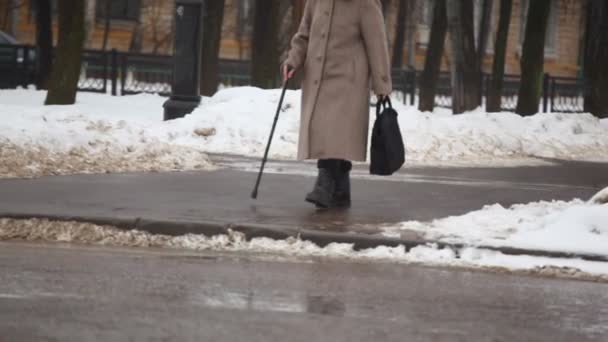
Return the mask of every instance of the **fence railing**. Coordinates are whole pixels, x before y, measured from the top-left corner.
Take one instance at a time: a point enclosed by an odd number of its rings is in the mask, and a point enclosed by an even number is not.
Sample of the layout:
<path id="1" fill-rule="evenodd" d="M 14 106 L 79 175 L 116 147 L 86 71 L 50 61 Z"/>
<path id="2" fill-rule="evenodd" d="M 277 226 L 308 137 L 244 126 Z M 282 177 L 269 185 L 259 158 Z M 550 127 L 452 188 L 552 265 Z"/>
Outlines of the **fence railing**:
<path id="1" fill-rule="evenodd" d="M 78 85 L 80 91 L 107 93 L 114 95 L 122 95 L 142 93 L 156 93 L 162 95 L 170 95 L 173 70 L 173 58 L 169 56 L 121 52 L 115 51 L 85 50 L 83 53 L 81 75 Z M 0 45 L 0 88 L 14 88 L 20 86 L 26 86 L 34 82 L 36 74 L 36 55 L 34 47 L 26 45 Z M 581 79 L 545 75 L 542 92 L 541 112 L 583 112 L 584 85 Z M 404 103 L 415 106 L 418 95 L 421 72 L 407 69 L 393 69 L 392 74 L 394 89 L 402 94 Z M 250 61 L 221 59 L 220 64 L 220 82 L 225 86 L 237 86 L 250 84 Z M 520 81 L 519 75 L 505 75 L 501 99 L 501 108 L 505 111 L 515 111 Z M 435 106 L 450 108 L 452 103 L 450 73 L 441 71 L 438 79 L 435 98 Z M 481 85 L 482 99 L 485 99 L 491 75 L 483 74 Z"/>
<path id="2" fill-rule="evenodd" d="M 171 94 L 171 87 L 173 71 L 173 60 L 172 56 L 121 52 L 115 51 L 83 50 L 81 73 L 78 84 L 78 91 L 109 93 L 113 95 L 125 95 L 141 93 L 156 93 L 164 96 Z M 36 56 L 34 47 L 26 45 L 0 45 L 0 88 L 14 88 L 20 86 L 25 87 L 34 82 L 36 71 Z M 245 61 L 221 59 L 220 64 L 220 82 L 226 86 L 246 85 L 250 83 L 250 62 Z"/>

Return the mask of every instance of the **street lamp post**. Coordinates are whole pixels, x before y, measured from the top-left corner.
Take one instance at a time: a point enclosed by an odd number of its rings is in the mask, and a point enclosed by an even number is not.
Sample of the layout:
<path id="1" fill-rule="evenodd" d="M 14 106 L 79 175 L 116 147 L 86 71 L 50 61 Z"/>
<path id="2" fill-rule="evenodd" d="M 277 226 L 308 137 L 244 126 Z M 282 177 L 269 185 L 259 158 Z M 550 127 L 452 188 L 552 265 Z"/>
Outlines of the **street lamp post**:
<path id="1" fill-rule="evenodd" d="M 174 62 L 173 72 L 172 91 L 171 98 L 164 103 L 164 121 L 183 117 L 193 111 L 200 103 L 200 86 L 201 52 L 203 31 L 204 9 L 204 0 L 177 0 L 175 8 L 175 29 L 173 62 Z"/>

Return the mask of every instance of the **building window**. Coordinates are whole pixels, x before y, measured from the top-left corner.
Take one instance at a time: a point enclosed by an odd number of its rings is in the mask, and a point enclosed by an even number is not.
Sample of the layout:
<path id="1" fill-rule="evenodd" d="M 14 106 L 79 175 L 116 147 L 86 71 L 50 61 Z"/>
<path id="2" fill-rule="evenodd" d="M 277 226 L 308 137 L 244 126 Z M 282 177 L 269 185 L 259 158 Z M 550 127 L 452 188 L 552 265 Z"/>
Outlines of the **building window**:
<path id="1" fill-rule="evenodd" d="M 97 14 L 97 18 L 105 18 L 106 14 L 107 2 L 110 1 L 110 19 L 117 20 L 137 21 L 139 19 L 140 7 L 140 0 L 97 0 L 97 7 L 96 12 Z"/>
<path id="2" fill-rule="evenodd" d="M 559 0 L 551 0 L 551 3 L 547 27 L 545 42 L 545 53 L 550 54 L 556 54 L 557 38 L 557 20 L 559 12 Z M 521 7 L 520 33 L 519 38 L 520 49 L 523 44 L 525 33 L 526 21 L 529 4 L 529 0 L 522 0 Z"/>

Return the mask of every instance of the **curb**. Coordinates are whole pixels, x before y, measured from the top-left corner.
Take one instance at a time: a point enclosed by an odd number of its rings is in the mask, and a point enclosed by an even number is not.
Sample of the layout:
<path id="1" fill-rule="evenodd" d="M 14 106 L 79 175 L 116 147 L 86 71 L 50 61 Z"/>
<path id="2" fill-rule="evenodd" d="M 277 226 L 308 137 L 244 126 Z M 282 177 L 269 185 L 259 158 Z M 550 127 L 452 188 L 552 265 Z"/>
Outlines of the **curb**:
<path id="1" fill-rule="evenodd" d="M 395 238 L 359 233 L 339 233 L 276 225 L 245 223 L 230 223 L 214 221 L 175 221 L 120 217 L 115 218 L 107 217 L 93 217 L 34 214 L 26 214 L 0 213 L 0 218 L 21 220 L 30 219 L 45 219 L 53 221 L 71 221 L 106 226 L 111 226 L 124 230 L 139 230 L 154 234 L 177 236 L 189 234 L 201 234 L 208 237 L 225 234 L 230 230 L 244 234 L 247 240 L 262 237 L 278 240 L 286 239 L 292 237 L 312 242 L 322 247 L 326 246 L 332 243 L 342 243 L 353 244 L 353 249 L 358 250 L 383 246 L 390 247 L 404 246 L 408 251 L 415 247 L 433 244 L 441 249 L 446 248 L 454 250 L 458 256 L 460 248 L 474 248 L 494 251 L 513 256 L 530 256 L 567 259 L 579 259 L 587 261 L 608 262 L 608 255 L 586 254 L 542 250 L 526 249 L 502 246 L 470 245 L 428 240 L 418 240 Z"/>

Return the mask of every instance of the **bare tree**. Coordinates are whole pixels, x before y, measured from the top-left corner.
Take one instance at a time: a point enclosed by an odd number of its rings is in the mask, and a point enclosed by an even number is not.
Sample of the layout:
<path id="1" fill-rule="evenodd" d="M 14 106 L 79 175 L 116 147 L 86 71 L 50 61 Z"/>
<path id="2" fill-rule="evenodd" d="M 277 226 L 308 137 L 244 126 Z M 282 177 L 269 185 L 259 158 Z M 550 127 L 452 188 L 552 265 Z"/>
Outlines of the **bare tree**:
<path id="1" fill-rule="evenodd" d="M 85 42 L 85 46 L 92 48 L 93 34 L 95 29 L 97 9 L 97 0 L 85 0 L 86 5 L 85 14 L 85 26 L 87 37 Z"/>
<path id="2" fill-rule="evenodd" d="M 146 12 L 146 22 L 142 23 L 144 26 L 144 31 L 151 33 L 152 49 L 152 53 L 156 54 L 164 46 L 171 46 L 174 29 L 173 22 L 171 25 L 169 30 L 166 29 L 163 16 L 163 9 L 166 4 L 164 0 L 148 0 L 142 10 Z M 218 1 L 216 0 L 211 0 L 207 2 Z"/>
<path id="3" fill-rule="evenodd" d="M 57 55 L 54 61 L 45 104 L 52 105 L 73 104 L 75 100 L 78 80 L 81 68 L 82 51 L 85 38 L 85 25 L 84 20 L 85 14 L 84 1 L 80 0 L 62 0 L 58 2 L 58 21 L 59 25 L 58 36 Z"/>
<path id="4" fill-rule="evenodd" d="M 14 21 L 13 17 L 16 11 L 22 7 L 25 6 L 26 2 L 25 0 L 2 0 L 0 3 L 0 29 L 11 34 L 15 35 L 14 28 Z"/>
<path id="5" fill-rule="evenodd" d="M 407 0 L 399 0 L 397 18 L 396 16 L 395 33 L 393 47 L 392 66 L 396 68 L 401 68 L 403 65 L 403 56 L 405 40 L 405 35 L 407 15 L 407 11 L 408 7 Z"/>
<path id="6" fill-rule="evenodd" d="M 386 15 L 387 12 L 390 7 L 391 3 L 391 0 L 381 0 L 382 10 L 384 15 Z"/>
<path id="7" fill-rule="evenodd" d="M 532 115 L 538 112 L 542 89 L 542 85 L 544 65 L 544 51 L 547 27 L 551 4 L 551 0 L 534 0 L 529 2 L 528 12 L 527 14 L 524 40 L 522 48 L 521 67 L 521 77 L 516 113 L 523 115 Z"/>
<path id="8" fill-rule="evenodd" d="M 477 46 L 478 63 L 480 68 L 483 66 L 483 61 L 485 57 L 486 53 L 487 45 L 490 34 L 491 18 L 492 16 L 493 0 L 482 0 L 481 14 L 480 17 L 479 30 Z"/>
<path id="9" fill-rule="evenodd" d="M 11 9 L 10 2 L 8 1 L 0 1 L 0 29 L 4 31 L 9 31 L 8 28 L 10 25 L 10 17 Z"/>
<path id="10" fill-rule="evenodd" d="M 501 0 L 500 4 L 498 28 L 494 46 L 494 56 L 491 80 L 489 86 L 486 107 L 487 112 L 497 112 L 501 111 L 501 98 L 503 85 L 506 55 L 509 27 L 511 19 L 512 5 L 512 0 Z"/>
<path id="11" fill-rule="evenodd" d="M 589 112 L 598 117 L 603 118 L 608 118 L 608 21 L 608 3 L 604 0 L 588 0 L 586 11 L 587 15 L 585 33 L 584 72 L 586 87 L 584 107 L 585 111 Z"/>
<path id="12" fill-rule="evenodd" d="M 439 76 L 441 65 L 441 59 L 443 55 L 447 29 L 446 6 L 446 0 L 435 0 L 433 12 L 433 20 L 431 26 L 431 30 L 424 68 L 420 81 L 419 111 L 432 111 L 434 108 L 434 104 L 437 82 Z"/>
<path id="13" fill-rule="evenodd" d="M 250 28 L 252 25 L 251 19 L 254 15 L 255 6 L 250 6 L 253 0 L 242 0 L 237 3 L 236 34 L 236 38 L 238 45 L 238 49 L 239 59 L 246 59 L 245 52 L 244 43 L 250 32 Z"/>
<path id="14" fill-rule="evenodd" d="M 225 0 L 205 1 L 207 19 L 204 23 L 204 39 L 202 48 L 201 77 L 200 75 L 201 85 L 201 95 L 208 96 L 212 96 L 216 92 L 220 82 L 219 75 L 219 53 L 222 34 L 222 27 L 224 15 Z"/>
<path id="15" fill-rule="evenodd" d="M 291 39 L 295 33 L 294 29 L 298 30 L 295 24 L 294 26 L 293 5 L 291 1 L 282 1 L 279 11 L 279 19 L 280 25 L 278 33 L 278 40 L 280 56 L 280 59 L 283 60 L 287 57 L 287 55 L 291 41 Z"/>
<path id="16" fill-rule="evenodd" d="M 280 63 L 280 54 L 278 46 L 281 8 L 281 0 L 256 0 L 254 15 L 254 30 L 252 42 L 252 85 L 262 88 L 272 88 L 277 85 L 278 73 L 278 67 Z"/>
<path id="17" fill-rule="evenodd" d="M 129 51 L 132 52 L 141 52 L 143 45 L 143 27 L 141 19 L 141 14 L 140 14 L 133 28 L 131 39 L 129 46 Z"/>
<path id="18" fill-rule="evenodd" d="M 416 16 L 418 12 L 417 9 L 417 0 L 408 0 L 407 3 L 406 35 L 407 62 L 407 64 L 410 68 L 414 68 L 415 58 L 415 37 L 417 29 L 417 24 L 418 17 Z"/>
<path id="19" fill-rule="evenodd" d="M 448 24 L 451 40 L 451 62 L 452 96 L 452 109 L 455 114 L 459 114 L 477 108 L 480 104 L 480 71 L 478 67 L 477 54 L 475 43 L 475 39 L 473 19 L 473 4 L 472 0 L 447 0 L 447 16 Z"/>
<path id="20" fill-rule="evenodd" d="M 293 24 L 292 32 L 296 32 L 299 26 L 301 19 L 303 16 L 305 4 L 305 0 L 293 0 L 293 4 L 292 8 L 293 12 L 292 17 L 292 26 Z"/>
<path id="21" fill-rule="evenodd" d="M 104 9 L 104 31 L 102 45 L 101 49 L 104 51 L 107 49 L 108 42 L 110 30 L 111 28 L 111 14 L 112 4 L 114 0 L 101 0 L 103 1 Z"/>
<path id="22" fill-rule="evenodd" d="M 36 65 L 36 85 L 38 89 L 47 89 L 53 60 L 52 52 L 53 44 L 52 17 L 51 3 L 47 0 L 37 0 L 33 3 L 36 7 L 36 50 L 37 54 Z"/>

